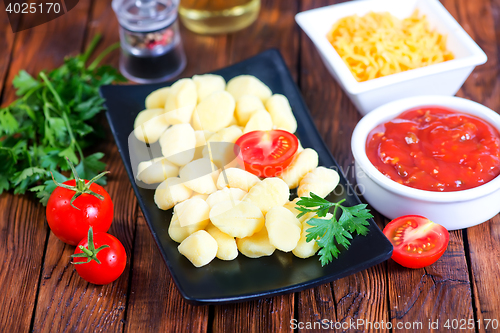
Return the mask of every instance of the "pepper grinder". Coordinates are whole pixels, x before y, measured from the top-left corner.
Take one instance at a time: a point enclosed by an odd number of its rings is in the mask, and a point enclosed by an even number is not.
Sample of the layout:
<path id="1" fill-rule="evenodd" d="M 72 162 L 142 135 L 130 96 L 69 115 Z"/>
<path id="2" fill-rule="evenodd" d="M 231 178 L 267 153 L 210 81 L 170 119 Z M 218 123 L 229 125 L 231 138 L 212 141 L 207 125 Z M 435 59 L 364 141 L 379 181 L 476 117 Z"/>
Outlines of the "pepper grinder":
<path id="1" fill-rule="evenodd" d="M 186 65 L 186 58 L 183 48 L 177 19 L 178 7 L 178 0 L 112 0 L 112 6 L 120 24 L 120 37 L 122 53 L 120 59 L 120 70 L 124 76 L 133 81 L 140 83 L 152 83 L 165 81 L 180 74 Z"/>

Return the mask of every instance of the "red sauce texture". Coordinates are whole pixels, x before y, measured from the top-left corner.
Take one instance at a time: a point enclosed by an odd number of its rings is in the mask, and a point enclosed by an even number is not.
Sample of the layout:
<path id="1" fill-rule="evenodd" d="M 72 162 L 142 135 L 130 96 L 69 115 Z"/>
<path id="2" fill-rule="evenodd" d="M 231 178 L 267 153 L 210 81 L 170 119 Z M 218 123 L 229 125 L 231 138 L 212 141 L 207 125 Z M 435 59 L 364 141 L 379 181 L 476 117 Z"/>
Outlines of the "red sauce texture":
<path id="1" fill-rule="evenodd" d="M 473 188 L 488 182 L 500 174 L 500 134 L 494 127 L 487 122 L 475 116 L 439 107 L 422 107 L 406 111 L 394 119 L 375 128 L 369 133 L 366 144 L 366 152 L 369 159 L 374 166 L 387 177 L 401 184 L 414 188 L 431 191 L 445 192 L 463 190 Z"/>

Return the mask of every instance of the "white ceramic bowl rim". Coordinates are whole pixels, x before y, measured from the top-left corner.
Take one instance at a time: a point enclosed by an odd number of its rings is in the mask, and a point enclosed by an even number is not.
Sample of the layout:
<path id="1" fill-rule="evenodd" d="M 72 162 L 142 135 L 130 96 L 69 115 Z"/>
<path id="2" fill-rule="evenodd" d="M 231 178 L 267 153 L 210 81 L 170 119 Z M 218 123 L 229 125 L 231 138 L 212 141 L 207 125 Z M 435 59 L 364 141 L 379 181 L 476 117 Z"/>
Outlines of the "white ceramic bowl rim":
<path id="1" fill-rule="evenodd" d="M 420 0 L 426 2 L 439 16 L 441 21 L 445 22 L 449 30 L 442 32 L 446 34 L 453 34 L 457 36 L 461 44 L 466 47 L 471 54 L 467 56 L 450 60 L 440 63 L 414 69 L 366 81 L 362 82 L 358 82 L 352 74 L 350 70 L 327 39 L 325 35 L 319 35 L 309 21 L 314 19 L 316 14 L 325 11 L 347 7 L 364 6 L 368 8 L 377 4 L 377 0 L 360 0 L 331 5 L 310 10 L 296 14 L 296 21 L 311 39 L 319 51 L 330 64 L 338 74 L 339 79 L 346 90 L 352 94 L 356 94 L 391 85 L 401 82 L 413 79 L 445 72 L 470 66 L 474 66 L 485 63 L 487 59 L 486 55 L 438 0 Z"/>
<path id="2" fill-rule="evenodd" d="M 398 100 L 388 103 L 377 108 L 363 117 L 357 125 L 352 136 L 351 146 L 354 158 L 358 164 L 368 176 L 379 185 L 391 192 L 407 197 L 424 201 L 439 202 L 460 202 L 478 198 L 492 193 L 500 188 L 500 175 L 489 182 L 474 188 L 459 191 L 447 192 L 436 192 L 412 188 L 398 183 L 390 179 L 381 173 L 369 160 L 366 154 L 365 149 L 366 140 L 370 131 L 378 125 L 393 119 L 403 112 L 416 107 L 429 106 L 440 106 L 476 116 L 485 120 L 498 130 L 500 131 L 500 115 L 487 107 L 480 104 L 463 98 L 447 96 L 418 96 Z"/>

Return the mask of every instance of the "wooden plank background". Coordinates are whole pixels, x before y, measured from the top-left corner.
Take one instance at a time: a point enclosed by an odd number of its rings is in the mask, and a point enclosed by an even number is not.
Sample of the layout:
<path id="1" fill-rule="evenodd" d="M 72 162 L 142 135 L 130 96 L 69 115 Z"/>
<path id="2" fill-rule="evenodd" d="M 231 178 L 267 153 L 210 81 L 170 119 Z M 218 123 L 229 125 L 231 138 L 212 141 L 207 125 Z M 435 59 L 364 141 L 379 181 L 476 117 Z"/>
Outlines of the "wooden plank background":
<path id="1" fill-rule="evenodd" d="M 71 264 L 69 258 L 74 248 L 63 244 L 48 230 L 44 208 L 30 197 L 4 194 L 0 197 L 0 279 L 0 303 L 5 308 L 0 313 L 0 326 L 4 332 L 85 332 L 90 331 L 125 332 L 289 332 L 291 320 L 318 323 L 323 320 L 346 323 L 359 320 L 391 324 L 421 322 L 426 332 L 430 321 L 451 319 L 483 321 L 481 327 L 465 331 L 494 332 L 494 328 L 485 329 L 484 319 L 500 319 L 500 291 L 498 287 L 500 272 L 500 216 L 479 226 L 451 233 L 449 247 L 442 259 L 427 268 L 415 270 L 402 268 L 391 260 L 351 276 L 301 292 L 267 299 L 236 304 L 212 306 L 192 306 L 184 301 L 175 287 L 155 245 L 133 193 L 113 139 L 109 136 L 97 149 L 106 153 L 105 160 L 111 172 L 106 188 L 115 203 L 115 218 L 110 231 L 124 243 L 129 259 L 125 273 L 115 282 L 105 286 L 91 285 L 79 278 Z M 262 8 L 257 22 L 245 30 L 228 35 L 201 36 L 180 28 L 189 64 L 180 77 L 211 71 L 245 59 L 271 47 L 279 49 L 301 91 L 322 136 L 348 178 L 354 182 L 353 159 L 350 149 L 350 136 L 361 116 L 324 67 L 312 43 L 293 21 L 297 12 L 343 1 L 313 0 L 262 0 Z M 16 97 L 11 81 L 21 68 L 32 74 L 61 65 L 65 55 L 74 55 L 82 51 L 97 32 L 104 36 L 97 52 L 118 40 L 118 25 L 111 7 L 111 0 L 80 0 L 79 4 L 66 15 L 39 27 L 13 34 L 5 14 L 0 14 L 0 94 L 2 105 L 6 105 Z M 500 44 L 500 0 L 442 0 L 443 4 L 488 55 L 488 62 L 473 72 L 458 95 L 482 103 L 496 111 L 500 110 L 499 48 Z M 105 62 L 118 67 L 118 52 L 106 58 Z M 389 332 L 396 330 L 372 328 L 358 331 Z M 376 220 L 381 229 L 388 221 L 377 215 Z"/>

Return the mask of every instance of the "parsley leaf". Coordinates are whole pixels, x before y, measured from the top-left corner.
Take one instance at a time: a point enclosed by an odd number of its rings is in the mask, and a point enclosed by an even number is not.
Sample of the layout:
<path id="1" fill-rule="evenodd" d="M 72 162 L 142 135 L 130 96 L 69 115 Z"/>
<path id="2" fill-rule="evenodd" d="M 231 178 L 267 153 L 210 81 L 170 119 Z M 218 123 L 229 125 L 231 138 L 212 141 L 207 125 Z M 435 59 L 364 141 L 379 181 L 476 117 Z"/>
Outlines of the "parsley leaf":
<path id="1" fill-rule="evenodd" d="M 10 189 L 10 184 L 7 178 L 4 176 L 0 174 L 0 194 L 1 194 L 5 191 Z"/>
<path id="2" fill-rule="evenodd" d="M 17 89 L 16 94 L 16 95 L 21 96 L 25 94 L 30 90 L 39 86 L 41 84 L 24 70 L 21 70 L 16 76 L 13 80 L 13 86 Z"/>
<path id="3" fill-rule="evenodd" d="M 13 85 L 19 98 L 8 106 L 0 109 L 0 173 L 0 192 L 12 190 L 16 194 L 23 194 L 28 190 L 35 192 L 40 201 L 45 205 L 54 187 L 50 172 L 54 174 L 55 179 L 61 183 L 68 179 L 60 172 L 70 170 L 66 158 L 76 165 L 81 177 L 91 179 L 105 169 L 106 165 L 101 160 L 104 154 L 98 153 L 85 157 L 83 149 L 94 145 L 96 141 L 103 137 L 95 120 L 95 116 L 104 110 L 103 101 L 98 92 L 100 85 L 126 81 L 114 67 L 97 65 L 107 53 L 117 48 L 120 44 L 115 44 L 108 48 L 89 65 L 85 64 L 100 40 L 100 36 L 95 36 L 86 52 L 77 56 L 66 58 L 61 66 L 48 72 L 43 71 L 34 77 L 22 69 L 14 78 Z M 99 183 L 104 186 L 106 179 L 100 178 Z"/>
<path id="4" fill-rule="evenodd" d="M 44 181 L 44 184 L 30 188 L 30 191 L 35 192 L 37 197 L 44 206 L 46 205 L 49 199 L 51 194 L 55 189 L 57 186 L 52 179 Z M 56 171 L 55 171 L 51 173 L 54 177 L 54 178 L 58 183 L 62 183 L 70 179 L 66 177 L 60 173 Z"/>
<path id="5" fill-rule="evenodd" d="M 0 117 L 0 134 L 11 134 L 15 133 L 18 129 L 19 125 L 17 121 L 8 108 L 4 108 L 6 109 L 1 110 Z"/>
<path id="6" fill-rule="evenodd" d="M 106 166 L 104 162 L 98 161 L 105 155 L 102 153 L 95 153 L 83 159 L 75 168 L 80 178 L 89 180 L 93 178 L 99 174 L 104 170 Z M 106 177 L 104 176 L 100 178 L 94 183 L 102 185 L 106 184 Z"/>
<path id="7" fill-rule="evenodd" d="M 373 216 L 366 207 L 366 204 L 359 204 L 359 205 L 348 207 L 341 206 L 342 212 L 343 212 L 338 222 L 345 227 L 350 233 L 356 233 L 361 235 L 365 235 L 368 233 L 368 229 L 366 226 L 370 224 L 367 220 L 373 217 Z"/>
<path id="8" fill-rule="evenodd" d="M 370 229 L 366 228 L 369 224 L 368 220 L 374 216 L 366 208 L 367 204 L 361 204 L 351 207 L 347 207 L 342 205 L 345 199 L 335 203 L 330 202 L 320 197 L 313 193 L 310 193 L 310 197 L 301 197 L 297 204 L 297 208 L 300 212 L 296 217 L 301 217 L 307 213 L 312 212 L 316 213 L 316 217 L 311 218 L 307 222 L 311 227 L 306 230 L 306 242 L 315 241 L 320 248 L 319 255 L 322 266 L 329 263 L 341 253 L 339 246 L 347 249 L 350 245 L 350 241 L 353 237 L 353 234 L 366 235 Z M 337 219 L 337 213 L 340 208 L 342 215 Z M 333 214 L 329 214 L 329 209 L 334 207 Z"/>

